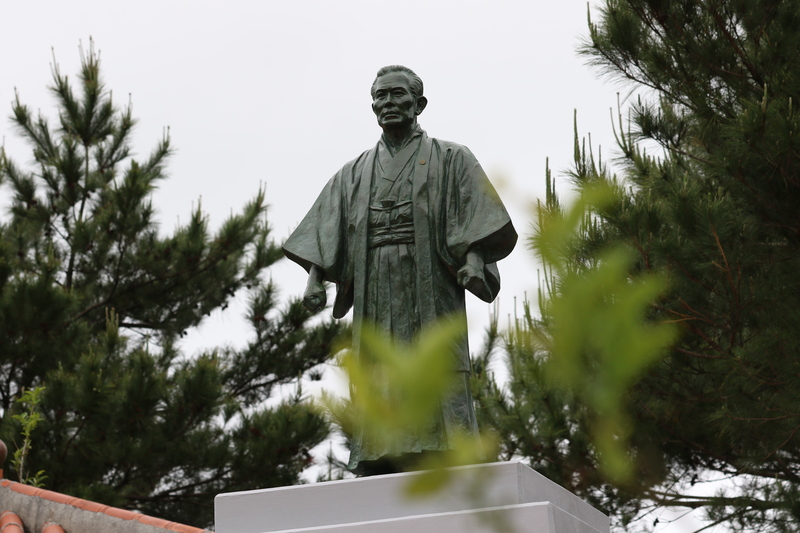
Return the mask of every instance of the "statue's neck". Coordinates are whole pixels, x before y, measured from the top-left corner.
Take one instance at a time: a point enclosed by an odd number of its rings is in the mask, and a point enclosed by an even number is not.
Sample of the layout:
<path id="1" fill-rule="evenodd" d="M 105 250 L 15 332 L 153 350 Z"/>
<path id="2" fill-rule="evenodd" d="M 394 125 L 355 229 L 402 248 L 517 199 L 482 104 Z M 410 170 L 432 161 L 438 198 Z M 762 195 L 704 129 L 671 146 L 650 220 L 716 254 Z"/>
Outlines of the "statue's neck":
<path id="1" fill-rule="evenodd" d="M 391 154 L 394 155 L 404 147 L 412 138 L 417 131 L 418 127 L 416 121 L 405 128 L 384 129 L 383 136 L 385 142 Z"/>

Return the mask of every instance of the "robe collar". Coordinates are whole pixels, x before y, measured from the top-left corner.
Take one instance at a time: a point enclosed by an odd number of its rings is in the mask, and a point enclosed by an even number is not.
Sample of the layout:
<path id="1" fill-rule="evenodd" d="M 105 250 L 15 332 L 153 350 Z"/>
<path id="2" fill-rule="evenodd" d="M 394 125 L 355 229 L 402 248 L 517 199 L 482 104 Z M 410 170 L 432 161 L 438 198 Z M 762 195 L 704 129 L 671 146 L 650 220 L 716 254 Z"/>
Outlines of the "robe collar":
<path id="1" fill-rule="evenodd" d="M 377 156 L 382 168 L 379 176 L 392 182 L 396 180 L 408 164 L 409 160 L 413 158 L 418 150 L 421 139 L 425 133 L 418 125 L 412 135 L 400 149 L 392 157 L 383 134 L 381 137 Z"/>
<path id="2" fill-rule="evenodd" d="M 406 141 L 403 146 L 399 147 L 395 154 L 398 154 L 407 146 L 413 141 L 425 133 L 422 129 L 418 123 L 412 133 L 412 134 Z M 389 147 L 385 134 L 382 134 L 380 138 L 379 144 L 391 154 Z"/>

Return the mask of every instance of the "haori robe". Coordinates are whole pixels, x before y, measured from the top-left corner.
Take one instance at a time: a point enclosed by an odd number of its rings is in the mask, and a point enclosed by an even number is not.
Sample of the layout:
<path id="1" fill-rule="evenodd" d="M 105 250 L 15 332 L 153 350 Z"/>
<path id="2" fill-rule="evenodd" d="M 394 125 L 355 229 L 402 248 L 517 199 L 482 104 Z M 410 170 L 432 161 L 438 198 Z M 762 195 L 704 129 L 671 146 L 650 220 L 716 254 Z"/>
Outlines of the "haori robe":
<path id="1" fill-rule="evenodd" d="M 352 306 L 354 338 L 357 342 L 361 321 L 366 318 L 398 339 L 409 340 L 425 325 L 443 316 L 458 315 L 465 321 L 465 291 L 457 282 L 456 273 L 465 263 L 468 251 L 475 247 L 485 261 L 484 274 L 488 291 L 477 296 L 491 303 L 501 287 L 496 262 L 510 254 L 518 236 L 501 201 L 472 153 L 464 146 L 428 137 L 420 128 L 408 143 L 392 156 L 384 140 L 349 163 L 331 178 L 304 219 L 282 247 L 287 257 L 309 270 L 314 264 L 324 272 L 324 279 L 337 285 L 332 316 L 342 318 Z M 409 433 L 401 443 L 383 443 L 357 428 L 352 436 L 349 469 L 359 472 L 361 464 L 383 458 L 450 448 L 447 437 L 456 431 L 477 432 L 468 379 L 471 366 L 466 336 L 446 357 L 452 357 L 455 376 L 453 393 L 444 401 L 438 418 L 424 434 Z"/>

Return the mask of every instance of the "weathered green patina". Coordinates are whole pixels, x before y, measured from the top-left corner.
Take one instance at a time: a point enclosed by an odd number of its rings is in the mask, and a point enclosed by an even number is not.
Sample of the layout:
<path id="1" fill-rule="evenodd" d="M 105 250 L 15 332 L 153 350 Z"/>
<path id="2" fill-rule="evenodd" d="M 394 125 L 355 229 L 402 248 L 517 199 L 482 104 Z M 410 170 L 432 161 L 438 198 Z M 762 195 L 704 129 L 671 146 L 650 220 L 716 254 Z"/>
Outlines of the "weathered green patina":
<path id="1" fill-rule="evenodd" d="M 443 316 L 459 314 L 465 322 L 465 288 L 486 302 L 492 302 L 501 288 L 496 262 L 510 254 L 518 236 L 502 203 L 473 154 L 464 146 L 430 137 L 417 125 L 417 117 L 427 105 L 421 80 L 406 67 L 392 66 L 380 70 L 372 88 L 373 108 L 383 132 L 378 144 L 344 166 L 327 184 L 313 206 L 284 245 L 284 254 L 310 272 L 304 300 L 309 308 L 317 310 L 326 304 L 324 281 L 336 283 L 337 292 L 332 315 L 340 319 L 353 307 L 354 339 L 358 339 L 361 322 L 366 319 L 389 332 L 395 339 L 409 340 L 425 325 Z M 457 431 L 478 432 L 468 382 L 470 364 L 466 335 L 447 357 L 452 357 L 455 380 L 453 393 L 443 401 L 439 417 L 425 432 L 410 431 L 401 443 L 387 443 L 358 427 L 353 437 L 349 467 L 359 473 L 374 471 L 389 458 L 397 458 L 398 465 L 406 455 L 449 448 L 447 437 Z"/>

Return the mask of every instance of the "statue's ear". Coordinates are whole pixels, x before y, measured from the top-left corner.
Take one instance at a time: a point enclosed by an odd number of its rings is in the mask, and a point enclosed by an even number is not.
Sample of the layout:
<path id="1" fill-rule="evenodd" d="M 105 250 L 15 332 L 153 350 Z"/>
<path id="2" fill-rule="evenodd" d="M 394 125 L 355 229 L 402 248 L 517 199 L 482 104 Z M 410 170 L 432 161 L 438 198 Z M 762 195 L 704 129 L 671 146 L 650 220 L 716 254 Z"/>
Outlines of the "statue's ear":
<path id="1" fill-rule="evenodd" d="M 428 102 L 426 97 L 422 96 L 417 99 L 417 109 L 416 113 L 417 115 L 421 114 L 426 107 Z"/>

